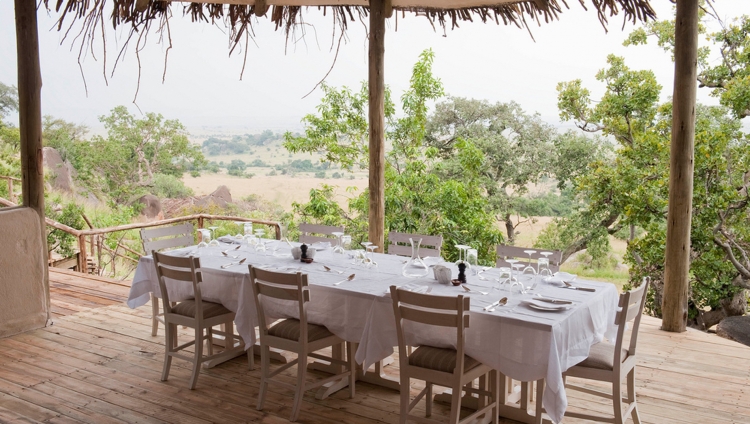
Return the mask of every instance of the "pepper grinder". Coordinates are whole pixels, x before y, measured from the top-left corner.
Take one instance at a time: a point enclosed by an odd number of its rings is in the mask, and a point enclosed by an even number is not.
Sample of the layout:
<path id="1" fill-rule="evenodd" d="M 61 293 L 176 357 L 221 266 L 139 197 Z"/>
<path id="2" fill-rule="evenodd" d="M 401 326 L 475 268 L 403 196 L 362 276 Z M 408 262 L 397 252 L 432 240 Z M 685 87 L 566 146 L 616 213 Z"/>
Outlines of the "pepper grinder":
<path id="1" fill-rule="evenodd" d="M 313 259 L 308 257 L 307 254 L 308 247 L 305 243 L 300 246 L 301 252 L 301 256 L 300 260 L 301 262 L 310 263 L 314 260 Z"/>
<path id="2" fill-rule="evenodd" d="M 466 264 L 462 262 L 458 264 L 459 273 L 458 276 L 458 280 L 460 280 L 462 284 L 466 283 L 466 276 L 465 274 Z"/>

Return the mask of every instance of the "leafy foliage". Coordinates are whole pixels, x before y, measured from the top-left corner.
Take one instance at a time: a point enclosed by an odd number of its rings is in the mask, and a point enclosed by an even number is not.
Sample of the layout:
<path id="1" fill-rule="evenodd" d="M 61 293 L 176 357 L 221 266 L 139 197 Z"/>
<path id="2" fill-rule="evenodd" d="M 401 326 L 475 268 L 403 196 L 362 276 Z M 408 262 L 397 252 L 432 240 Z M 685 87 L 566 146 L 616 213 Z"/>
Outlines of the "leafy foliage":
<path id="1" fill-rule="evenodd" d="M 421 54 L 413 69 L 410 87 L 401 97 L 404 116 L 396 119 L 389 91 L 386 97 L 387 141 L 394 147 L 387 153 L 385 175 L 385 224 L 388 231 L 393 231 L 444 235 L 444 256 L 451 258 L 456 256 L 455 244 L 470 243 L 479 249 L 480 258 L 484 263 L 494 262 L 494 245 L 502 241 L 502 235 L 496 228 L 496 220 L 482 187 L 479 183 L 486 160 L 484 153 L 470 140 L 455 140 L 455 163 L 464 168 L 460 180 L 446 176 L 444 161 L 438 155 L 437 149 L 426 145 L 428 104 L 443 95 L 442 83 L 432 75 L 433 52 L 428 50 Z M 304 118 L 306 128 L 304 136 L 287 135 L 285 145 L 291 151 L 322 152 L 326 161 L 351 171 L 355 166 L 363 169 L 368 166 L 367 86 L 363 84 L 359 93 L 354 93 L 347 88 L 337 89 L 324 86 L 324 97 L 316 115 L 309 115 Z M 295 214 L 303 221 L 345 226 L 355 242 L 364 241 L 367 237 L 369 196 L 367 190 L 351 197 L 347 212 L 334 200 L 333 187 L 325 185 L 320 189 L 311 190 L 309 203 L 293 205 Z"/>

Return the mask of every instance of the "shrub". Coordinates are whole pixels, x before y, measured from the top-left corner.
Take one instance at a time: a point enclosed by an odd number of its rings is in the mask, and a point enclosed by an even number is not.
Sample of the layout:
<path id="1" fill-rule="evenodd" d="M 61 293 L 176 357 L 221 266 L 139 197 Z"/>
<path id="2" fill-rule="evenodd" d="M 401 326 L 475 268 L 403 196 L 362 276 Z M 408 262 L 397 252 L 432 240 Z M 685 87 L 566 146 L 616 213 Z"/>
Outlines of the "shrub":
<path id="1" fill-rule="evenodd" d="M 183 182 L 178 178 L 172 175 L 160 174 L 156 174 L 154 177 L 154 183 L 152 193 L 156 196 L 162 198 L 184 198 L 194 195 L 193 190 L 185 186 Z"/>
<path id="2" fill-rule="evenodd" d="M 315 178 L 320 178 L 325 179 L 326 177 L 326 173 L 323 171 L 319 171 L 315 173 Z"/>

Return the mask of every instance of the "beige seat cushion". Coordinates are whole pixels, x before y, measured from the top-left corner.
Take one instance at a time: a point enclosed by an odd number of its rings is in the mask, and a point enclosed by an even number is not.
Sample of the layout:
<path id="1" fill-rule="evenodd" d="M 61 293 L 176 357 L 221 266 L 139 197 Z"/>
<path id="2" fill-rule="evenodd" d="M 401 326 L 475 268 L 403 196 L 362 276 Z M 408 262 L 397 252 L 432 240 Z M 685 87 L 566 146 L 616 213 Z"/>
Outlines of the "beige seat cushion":
<path id="1" fill-rule="evenodd" d="M 301 327 L 300 321 L 296 319 L 286 319 L 279 322 L 269 328 L 268 333 L 269 335 L 281 338 L 297 341 L 300 339 Z M 312 324 L 308 324 L 307 328 L 308 336 L 308 342 L 312 342 L 334 335 L 324 326 L 316 325 Z"/>
<path id="2" fill-rule="evenodd" d="M 575 366 L 589 368 L 608 370 L 613 370 L 614 366 L 614 358 L 615 346 L 606 342 L 600 342 L 591 347 L 589 355 L 585 360 Z M 627 350 L 623 349 L 621 351 L 621 358 L 622 360 L 626 359 L 628 354 Z"/>
<path id="3" fill-rule="evenodd" d="M 224 307 L 222 304 L 206 301 L 202 301 L 203 317 L 205 319 L 227 314 L 231 314 L 232 312 Z M 173 313 L 189 317 L 195 318 L 196 311 L 197 309 L 195 300 L 187 300 L 178 303 L 172 310 Z"/>
<path id="4" fill-rule="evenodd" d="M 453 373 L 456 367 L 457 351 L 453 349 L 445 348 L 439 348 L 428 346 L 419 346 L 408 358 L 409 364 L 418 367 L 436 370 L 449 373 Z M 480 365 L 480 362 L 464 354 L 464 373 Z"/>

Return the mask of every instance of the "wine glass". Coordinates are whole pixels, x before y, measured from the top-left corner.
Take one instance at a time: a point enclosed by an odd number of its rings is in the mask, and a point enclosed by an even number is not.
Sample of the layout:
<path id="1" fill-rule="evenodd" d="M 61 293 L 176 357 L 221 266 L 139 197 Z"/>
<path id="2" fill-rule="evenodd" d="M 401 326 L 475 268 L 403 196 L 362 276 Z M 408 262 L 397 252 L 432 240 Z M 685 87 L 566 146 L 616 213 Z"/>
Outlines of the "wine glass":
<path id="1" fill-rule="evenodd" d="M 332 249 L 333 253 L 343 254 L 344 253 L 344 249 L 342 243 L 342 236 L 345 234 L 342 232 L 332 232 L 331 234 L 337 237 L 338 241 L 337 245 Z"/>
<path id="2" fill-rule="evenodd" d="M 496 279 L 498 283 L 498 287 L 495 289 L 501 290 L 505 284 L 510 282 L 512 276 L 512 272 L 511 268 L 507 267 L 499 267 L 498 269 L 499 273 Z"/>
<path id="3" fill-rule="evenodd" d="M 514 276 L 512 271 L 514 267 L 515 264 L 519 262 L 517 259 L 507 259 L 504 261 L 508 263 L 509 265 L 510 263 L 510 281 L 513 282 L 517 282 L 517 278 Z"/>
<path id="4" fill-rule="evenodd" d="M 351 243 L 352 239 L 350 235 L 343 234 L 341 238 L 341 244 L 344 251 L 349 251 L 351 248 Z"/>
<path id="5" fill-rule="evenodd" d="M 522 273 L 523 274 L 537 274 L 537 270 L 531 265 L 531 255 L 537 252 L 538 251 L 532 250 L 524 250 L 524 253 L 528 254 L 528 261 L 527 266 L 523 268 Z"/>
<path id="6" fill-rule="evenodd" d="M 466 259 L 465 261 L 466 255 L 466 250 L 470 248 L 472 246 L 464 245 L 456 245 L 455 247 L 458 249 L 459 253 L 459 259 L 454 263 L 458 266 L 461 262 L 466 264 Z"/>
<path id="7" fill-rule="evenodd" d="M 265 234 L 265 230 L 261 229 L 256 229 L 254 232 L 257 239 L 257 243 L 255 247 L 256 251 L 263 252 L 265 251 L 265 244 L 262 239 L 264 234 Z"/>
<path id="8" fill-rule="evenodd" d="M 538 269 L 538 274 L 544 276 L 548 276 L 546 277 L 553 275 L 549 267 L 549 256 L 553 254 L 552 252 L 541 252 L 539 253 L 545 257 L 543 258 L 539 258 L 537 263 Z"/>
<path id="9" fill-rule="evenodd" d="M 369 268 L 377 268 L 378 263 L 374 261 L 374 250 L 378 248 L 379 247 L 371 243 L 369 243 L 366 247 L 366 249 L 369 253 L 369 257 L 366 261 L 366 266 Z"/>
<path id="10" fill-rule="evenodd" d="M 199 244 L 196 246 L 199 248 L 207 247 L 208 246 L 210 241 L 211 241 L 211 234 L 210 230 L 206 229 L 199 229 L 198 231 L 201 236 L 201 240 Z"/>
<path id="11" fill-rule="evenodd" d="M 237 224 L 239 230 L 236 236 L 235 235 L 235 239 L 240 240 L 242 240 L 244 237 L 244 225 L 245 223 L 241 221 L 238 221 L 234 223 Z"/>
<path id="12" fill-rule="evenodd" d="M 220 246 L 220 245 L 217 239 L 216 232 L 218 228 L 217 226 L 212 226 L 207 228 L 211 231 L 211 239 L 209 243 L 208 242 L 208 246 Z"/>

